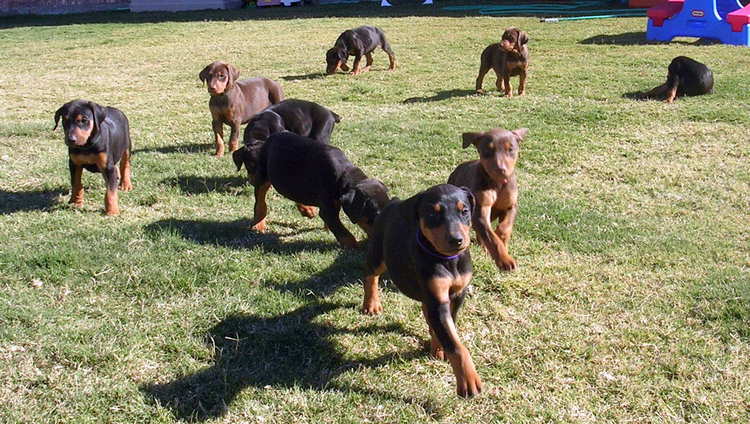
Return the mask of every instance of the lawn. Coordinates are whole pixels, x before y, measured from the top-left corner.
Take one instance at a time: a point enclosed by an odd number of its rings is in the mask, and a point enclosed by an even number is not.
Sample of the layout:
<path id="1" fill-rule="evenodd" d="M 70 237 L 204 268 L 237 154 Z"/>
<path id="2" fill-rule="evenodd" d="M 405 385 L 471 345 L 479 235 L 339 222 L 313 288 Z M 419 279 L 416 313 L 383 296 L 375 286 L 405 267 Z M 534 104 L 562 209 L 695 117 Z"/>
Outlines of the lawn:
<path id="1" fill-rule="evenodd" d="M 154 422 L 201 421 L 227 423 L 493 422 L 744 423 L 750 421 L 750 82 L 750 49 L 683 38 L 667 44 L 645 42 L 645 17 L 541 24 L 536 17 L 486 17 L 405 6 L 385 10 L 373 5 L 339 5 L 310 8 L 143 15 L 116 13 L 49 18 L 11 18 L 0 26 L 0 246 L 0 422 Z M 320 221 L 301 218 L 292 202 L 271 194 L 268 233 L 248 231 L 254 193 L 229 156 L 214 158 L 207 92 L 197 73 L 215 59 L 236 64 L 244 77 L 264 75 L 281 83 L 288 97 L 316 101 L 343 116 L 331 140 L 368 174 L 383 181 L 394 196 L 404 198 L 445 180 L 458 163 L 476 158 L 474 149 L 461 149 L 461 132 L 529 127 L 518 164 L 520 210 L 510 247 L 520 269 L 502 274 L 475 242 L 473 288 L 458 321 L 459 331 L 486 386 L 479 398 L 458 399 L 450 366 L 426 356 L 428 333 L 418 304 L 399 294 L 391 283 L 382 288 L 384 314 L 373 318 L 360 315 L 363 251 L 342 251 Z M 134 145 L 132 192 L 120 194 L 121 216 L 103 216 L 104 183 L 97 174 L 84 174 L 87 195 L 83 209 L 70 208 L 67 154 L 60 131 L 52 132 L 54 110 L 77 97 L 120 108 L 129 117 Z M 472 94 L 481 51 L 511 25 L 528 31 L 531 61 L 527 96 L 506 99 L 493 89 L 485 95 Z M 324 54 L 342 30 L 364 24 L 379 25 L 389 37 L 400 67 L 388 73 L 385 53 L 375 52 L 373 70 L 360 76 L 323 76 Z M 710 65 L 716 78 L 715 94 L 666 103 L 622 97 L 663 82 L 670 59 L 683 54 Z"/>

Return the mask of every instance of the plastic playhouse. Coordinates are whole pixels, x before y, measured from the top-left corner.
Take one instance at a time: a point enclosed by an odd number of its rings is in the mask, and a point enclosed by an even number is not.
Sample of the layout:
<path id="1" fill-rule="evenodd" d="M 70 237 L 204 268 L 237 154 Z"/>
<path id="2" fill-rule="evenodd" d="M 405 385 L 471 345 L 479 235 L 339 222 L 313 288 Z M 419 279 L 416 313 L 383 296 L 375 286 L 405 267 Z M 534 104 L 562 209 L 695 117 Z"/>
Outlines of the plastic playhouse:
<path id="1" fill-rule="evenodd" d="M 739 0 L 669 0 L 647 10 L 648 19 L 647 34 L 647 40 L 668 41 L 677 36 L 698 37 L 717 39 L 726 44 L 750 46 L 750 5 L 743 7 Z"/>

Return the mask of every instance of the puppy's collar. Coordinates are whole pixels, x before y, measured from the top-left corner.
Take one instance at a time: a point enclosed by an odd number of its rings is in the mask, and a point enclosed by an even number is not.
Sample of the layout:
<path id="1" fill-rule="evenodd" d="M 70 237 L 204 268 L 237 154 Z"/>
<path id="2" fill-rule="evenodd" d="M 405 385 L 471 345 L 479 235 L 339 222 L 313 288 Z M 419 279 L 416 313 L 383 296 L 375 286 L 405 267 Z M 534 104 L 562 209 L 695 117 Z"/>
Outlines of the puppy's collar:
<path id="1" fill-rule="evenodd" d="M 441 255 L 433 249 L 426 246 L 422 239 L 424 237 L 419 229 L 417 229 L 415 238 L 417 244 L 421 250 L 429 255 L 442 260 L 453 260 L 458 258 L 463 252 L 450 256 Z"/>

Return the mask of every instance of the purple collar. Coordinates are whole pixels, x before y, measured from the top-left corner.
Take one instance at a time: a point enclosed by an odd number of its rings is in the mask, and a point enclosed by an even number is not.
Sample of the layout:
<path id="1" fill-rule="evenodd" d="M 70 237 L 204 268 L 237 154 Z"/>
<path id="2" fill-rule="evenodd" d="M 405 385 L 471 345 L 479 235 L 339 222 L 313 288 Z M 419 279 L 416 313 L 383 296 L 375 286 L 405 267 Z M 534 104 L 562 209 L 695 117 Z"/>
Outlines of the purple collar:
<path id="1" fill-rule="evenodd" d="M 463 252 L 450 256 L 445 256 L 440 254 L 426 246 L 421 239 L 422 239 L 421 231 L 417 228 L 416 235 L 416 241 L 417 245 L 421 248 L 421 250 L 430 255 L 441 260 L 453 260 L 458 258 Z"/>

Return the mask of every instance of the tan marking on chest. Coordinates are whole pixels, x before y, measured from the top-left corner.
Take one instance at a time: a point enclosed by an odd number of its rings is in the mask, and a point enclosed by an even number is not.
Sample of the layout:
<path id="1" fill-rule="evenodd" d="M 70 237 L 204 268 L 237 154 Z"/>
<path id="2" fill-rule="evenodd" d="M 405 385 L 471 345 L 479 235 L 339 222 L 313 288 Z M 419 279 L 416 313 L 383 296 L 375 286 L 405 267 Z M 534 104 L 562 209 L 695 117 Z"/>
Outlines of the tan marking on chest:
<path id="1" fill-rule="evenodd" d="M 78 166 L 89 165 L 96 165 L 102 170 L 106 168 L 107 164 L 107 155 L 104 151 L 100 153 L 87 153 L 71 154 L 69 155 L 70 159 L 74 164 Z"/>
<path id="2" fill-rule="evenodd" d="M 506 186 L 496 191 L 495 201 L 493 204 L 493 210 L 500 211 L 506 211 L 512 209 L 516 205 L 517 201 L 517 190 L 509 190 Z"/>
<path id="3" fill-rule="evenodd" d="M 444 303 L 450 300 L 449 296 L 460 292 L 468 285 L 472 277 L 472 273 L 467 273 L 449 277 L 434 277 L 427 281 L 427 286 L 428 290 L 440 303 Z"/>

